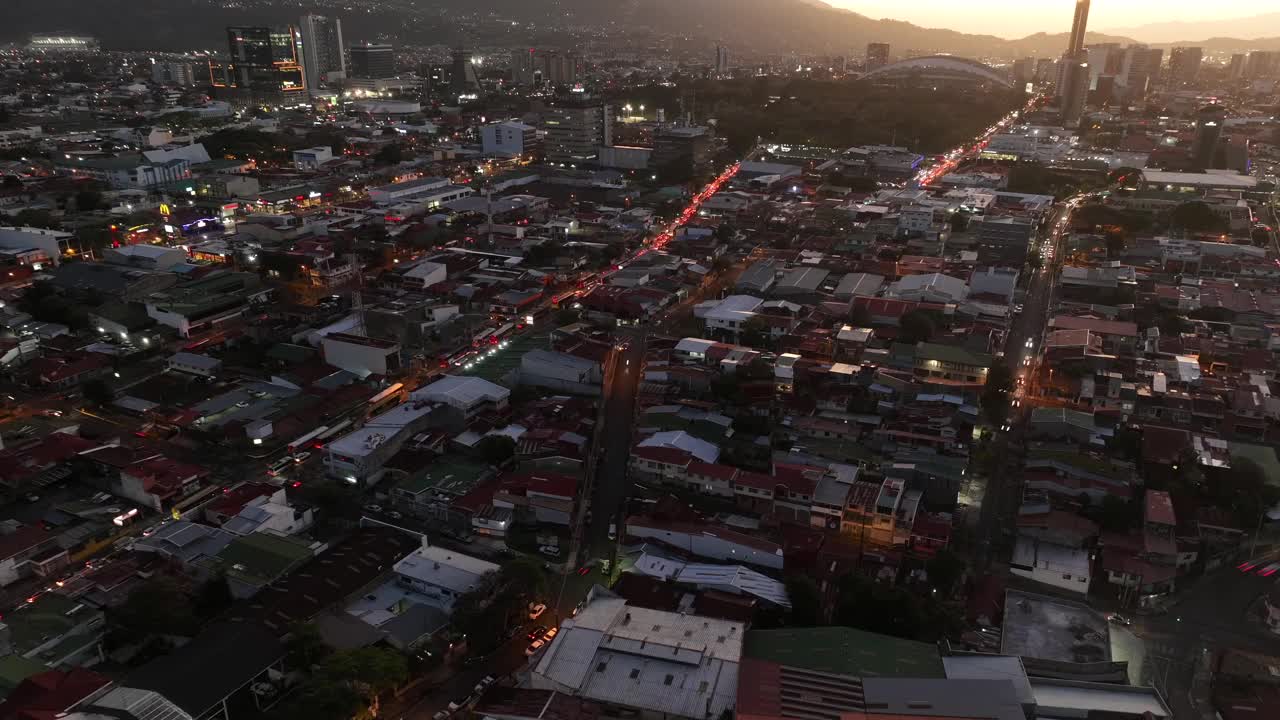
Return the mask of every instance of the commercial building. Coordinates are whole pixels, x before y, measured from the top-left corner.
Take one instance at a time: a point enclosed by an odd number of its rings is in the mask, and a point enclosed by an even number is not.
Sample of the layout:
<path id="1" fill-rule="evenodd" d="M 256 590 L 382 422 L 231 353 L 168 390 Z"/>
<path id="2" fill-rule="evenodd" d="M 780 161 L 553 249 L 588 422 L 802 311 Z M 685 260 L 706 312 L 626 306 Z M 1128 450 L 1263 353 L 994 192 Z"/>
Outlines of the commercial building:
<path id="1" fill-rule="evenodd" d="M 343 333 L 332 333 L 322 337 L 321 344 L 325 361 L 329 364 L 353 373 L 363 378 L 372 375 L 385 377 L 400 370 L 400 344 L 394 341 Z"/>
<path id="2" fill-rule="evenodd" d="M 402 202 L 415 202 L 419 197 L 450 186 L 451 182 L 447 177 L 429 177 L 382 186 L 370 188 L 368 192 L 370 198 L 377 206 L 386 206 Z"/>
<path id="3" fill-rule="evenodd" d="M 174 85 L 182 87 L 186 87 L 196 84 L 197 78 L 195 68 L 191 63 L 179 62 L 158 62 L 152 65 L 152 79 L 155 83 L 165 85 Z M 200 80 L 205 79 L 201 75 Z"/>
<path id="4" fill-rule="evenodd" d="M 1193 83 L 1198 77 L 1203 59 L 1203 47 L 1175 47 L 1170 50 L 1169 71 L 1169 79 L 1176 84 L 1184 84 Z"/>
<path id="5" fill-rule="evenodd" d="M 887 43 L 868 43 L 866 53 L 866 71 L 870 72 L 888 65 L 890 53 L 890 45 Z"/>
<path id="6" fill-rule="evenodd" d="M 213 328 L 243 315 L 255 304 L 265 302 L 271 295 L 271 289 L 263 287 L 259 276 L 250 273 L 216 272 L 198 280 L 149 295 L 145 302 L 147 314 L 159 323 L 175 329 L 181 338 Z"/>
<path id="7" fill-rule="evenodd" d="M 660 171 L 676 172 L 681 176 L 688 174 L 696 175 L 709 169 L 711 161 L 713 134 L 710 128 L 703 126 L 678 126 L 661 129 L 655 137 L 653 153 L 650 158 L 650 164 L 653 169 Z"/>
<path id="8" fill-rule="evenodd" d="M 577 615 L 562 622 L 559 634 L 536 661 L 529 679 L 534 689 L 551 690 L 599 702 L 636 716 L 697 720 L 720 716 L 734 708 L 738 690 L 738 668 L 741 657 L 745 627 L 742 623 L 631 606 L 627 601 L 597 588 Z"/>
<path id="9" fill-rule="evenodd" d="M 534 152 L 538 143 L 536 129 L 523 123 L 510 121 L 492 123 L 484 125 L 481 129 L 482 150 L 487 155 L 495 155 L 511 157 L 517 157 Z"/>
<path id="10" fill-rule="evenodd" d="M 545 158 L 548 163 L 571 167 L 596 164 L 600 147 L 612 145 L 612 111 L 609 105 L 588 98 L 560 100 L 545 113 L 543 120 L 545 135 Z"/>
<path id="11" fill-rule="evenodd" d="M 292 26 L 243 26 L 227 28 L 228 44 L 231 60 L 226 69 L 224 84 L 215 79 L 214 86 L 222 85 L 246 91 L 254 96 L 277 97 L 306 91 L 307 85 L 301 56 L 302 38 L 297 28 Z"/>
<path id="12" fill-rule="evenodd" d="M 425 545 L 395 564 L 397 584 L 429 599 L 433 605 L 446 612 L 451 612 L 455 603 L 460 596 L 480 588 L 486 575 L 497 572 L 500 568 L 496 564 L 440 547 Z"/>
<path id="13" fill-rule="evenodd" d="M 1214 104 L 1203 107 L 1197 112 L 1195 124 L 1195 137 L 1192 149 L 1192 158 L 1195 169 L 1205 170 L 1218 166 L 1216 161 L 1223 128 L 1226 120 L 1226 107 Z"/>
<path id="14" fill-rule="evenodd" d="M 480 84 L 474 57 L 470 52 L 460 49 L 454 51 L 451 55 L 450 89 L 453 94 L 458 97 L 479 95 L 480 89 Z"/>
<path id="15" fill-rule="evenodd" d="M 62 256 L 72 248 L 71 244 L 75 237 L 73 233 L 49 229 L 28 227 L 0 226 L 0 248 L 11 253 L 23 254 L 21 261 L 25 264 L 30 264 L 36 270 L 42 269 L 45 262 L 57 267 Z"/>
<path id="16" fill-rule="evenodd" d="M 99 50 L 99 40 L 93 36 L 57 34 L 32 34 L 27 45 L 27 50 L 45 52 L 93 52 Z"/>
<path id="17" fill-rule="evenodd" d="M 303 43 L 303 62 L 308 87 L 313 90 L 324 87 L 331 82 L 346 77 L 346 67 L 341 20 L 321 15 L 309 14 L 302 17 L 300 23 L 300 30 Z"/>
<path id="18" fill-rule="evenodd" d="M 87 177 L 104 183 L 117 190 L 126 189 L 145 190 L 154 189 L 164 185 L 190 179 L 191 175 L 191 164 L 189 160 L 178 157 L 161 161 L 150 161 L 143 156 L 130 154 L 113 157 L 64 160 L 58 164 L 68 169 L 74 177 Z"/>
<path id="19" fill-rule="evenodd" d="M 389 44 L 361 43 L 350 46 L 349 51 L 350 59 L 349 74 L 352 78 L 367 79 L 382 79 L 394 77 L 396 67 L 394 47 Z"/>
<path id="20" fill-rule="evenodd" d="M 293 156 L 294 166 L 300 170 L 315 170 L 330 161 L 334 159 L 332 148 L 327 146 L 318 146 L 294 151 Z"/>
<path id="21" fill-rule="evenodd" d="M 715 74 L 722 77 L 728 75 L 729 63 L 729 53 L 728 48 L 721 45 L 716 45 L 715 70 Z"/>

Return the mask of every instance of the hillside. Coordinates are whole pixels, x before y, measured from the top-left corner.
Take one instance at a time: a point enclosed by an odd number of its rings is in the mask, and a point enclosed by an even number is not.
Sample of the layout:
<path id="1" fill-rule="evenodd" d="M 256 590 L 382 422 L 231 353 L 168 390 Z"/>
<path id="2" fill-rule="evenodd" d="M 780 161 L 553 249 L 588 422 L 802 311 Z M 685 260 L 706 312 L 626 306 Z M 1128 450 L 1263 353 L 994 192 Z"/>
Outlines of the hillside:
<path id="1" fill-rule="evenodd" d="M 351 39 L 387 38 L 402 44 L 492 44 L 551 43 L 565 38 L 548 30 L 549 19 L 560 18 L 565 25 L 625 28 L 685 37 L 689 46 L 717 42 L 768 52 L 802 51 L 860 56 L 868 42 L 889 42 L 897 51 L 942 52 L 977 57 L 1057 56 L 1066 44 L 1066 35 L 1041 33 L 1015 40 L 923 27 L 900 21 L 876 20 L 845 10 L 834 9 L 817 0 L 485 0 L 317 0 L 304 6 L 343 18 L 345 36 Z M 301 11 L 297 0 L 240 0 L 234 9 L 214 0 L 5 0 L 7 22 L 0 27 L 0 42 L 23 42 L 31 32 L 76 32 L 97 35 L 108 49 L 184 50 L 194 48 L 221 49 L 225 43 L 223 27 L 233 24 L 296 22 Z M 1215 39 L 1210 47 L 1215 50 L 1280 45 L 1280 40 L 1250 41 Z M 1089 42 L 1133 42 L 1130 38 L 1090 33 Z"/>

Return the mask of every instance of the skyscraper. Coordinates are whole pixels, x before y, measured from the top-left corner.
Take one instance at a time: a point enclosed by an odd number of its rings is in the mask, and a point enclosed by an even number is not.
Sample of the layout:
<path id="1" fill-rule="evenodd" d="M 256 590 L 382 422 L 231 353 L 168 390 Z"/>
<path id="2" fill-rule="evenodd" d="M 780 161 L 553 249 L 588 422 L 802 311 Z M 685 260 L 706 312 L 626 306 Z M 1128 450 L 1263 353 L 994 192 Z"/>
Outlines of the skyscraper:
<path id="1" fill-rule="evenodd" d="M 227 84 L 239 89 L 276 97 L 284 94 L 306 90 L 305 72 L 300 61 L 301 38 L 297 28 L 290 26 L 238 26 L 227 28 L 228 44 L 231 60 L 225 75 Z"/>
<path id="2" fill-rule="evenodd" d="M 729 67 L 729 53 L 727 48 L 721 45 L 717 45 L 716 50 L 715 71 L 716 75 L 721 76 L 727 75 Z"/>
<path id="3" fill-rule="evenodd" d="M 354 78 L 369 79 L 389 78 L 395 76 L 395 58 L 393 45 L 387 44 L 361 43 L 353 45 L 349 48 L 350 60 L 350 76 Z"/>
<path id="4" fill-rule="evenodd" d="M 1176 47 L 1171 49 L 1169 67 L 1169 76 L 1172 83 L 1191 83 L 1195 81 L 1199 73 L 1203 58 L 1203 47 Z"/>
<path id="5" fill-rule="evenodd" d="M 1134 44 L 1125 49 L 1123 66 L 1117 80 L 1117 86 L 1123 89 L 1126 100 L 1142 99 L 1158 78 L 1163 56 L 1163 50 L 1138 44 Z"/>
<path id="6" fill-rule="evenodd" d="M 1232 54 L 1228 70 L 1228 77 L 1233 80 L 1238 80 L 1244 77 L 1247 59 L 1247 55 L 1243 53 Z"/>
<path id="7" fill-rule="evenodd" d="M 451 54 L 451 92 L 456 95 L 473 94 L 480 94 L 480 84 L 472 53 L 458 48 Z"/>
<path id="8" fill-rule="evenodd" d="M 866 61 L 866 71 L 870 72 L 888 64 L 890 52 L 890 45 L 887 43 L 869 43 L 867 46 Z"/>
<path id="9" fill-rule="evenodd" d="M 345 77 L 347 69 L 343 43 L 341 23 L 340 19 L 319 15 L 310 14 L 301 17 L 300 28 L 303 45 L 303 61 L 308 87 L 314 89 L 324 87 L 328 82 Z"/>
<path id="10" fill-rule="evenodd" d="M 1244 75 L 1247 79 L 1258 79 L 1269 78 L 1276 73 L 1280 53 L 1268 51 L 1253 51 L 1249 53 Z"/>
<path id="11" fill-rule="evenodd" d="M 593 164 L 597 161 L 600 145 L 612 145 L 612 115 L 610 106 L 587 97 L 559 100 L 545 113 L 543 121 L 545 133 L 545 154 L 547 162 L 571 167 Z"/>
<path id="12" fill-rule="evenodd" d="M 1090 4 L 1090 0 L 1077 0 L 1068 47 L 1062 58 L 1058 95 L 1061 111 L 1061 123 L 1064 128 L 1074 129 L 1079 126 L 1084 110 L 1090 83 L 1089 68 L 1089 56 L 1084 47 Z"/>
<path id="13" fill-rule="evenodd" d="M 1195 137 L 1192 150 L 1192 158 L 1194 165 L 1197 169 L 1204 170 L 1214 167 L 1216 155 L 1226 117 L 1226 109 L 1219 105 L 1208 105 L 1198 111 L 1196 119 Z"/>
<path id="14" fill-rule="evenodd" d="M 1090 0 L 1077 0 L 1069 43 L 1067 52 L 1074 55 L 1084 50 L 1088 18 L 1090 7 Z"/>

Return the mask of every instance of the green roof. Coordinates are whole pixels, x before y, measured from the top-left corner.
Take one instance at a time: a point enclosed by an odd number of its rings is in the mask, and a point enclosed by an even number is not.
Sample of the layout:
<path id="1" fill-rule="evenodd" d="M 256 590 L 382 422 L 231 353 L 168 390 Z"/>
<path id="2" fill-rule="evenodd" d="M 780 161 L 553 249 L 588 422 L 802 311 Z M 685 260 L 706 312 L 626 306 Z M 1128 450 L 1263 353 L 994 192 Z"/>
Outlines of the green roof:
<path id="1" fill-rule="evenodd" d="M 218 554 L 218 559 L 226 569 L 229 577 L 237 577 L 247 582 L 258 584 L 271 581 L 285 574 L 311 557 L 313 553 L 306 543 L 292 537 L 268 533 L 254 532 L 234 540 Z"/>
<path id="2" fill-rule="evenodd" d="M 461 496 L 472 490 L 490 469 L 486 465 L 455 456 L 445 456 L 431 461 L 426 467 L 397 484 L 397 490 L 414 495 L 431 490 Z"/>
<path id="3" fill-rule="evenodd" d="M 73 615 L 67 615 L 81 604 L 60 594 L 46 593 L 39 596 L 36 602 L 24 605 L 19 609 L 5 615 L 4 621 L 9 625 L 14 651 L 20 654 L 28 652 L 48 641 L 71 630 L 90 616 L 99 612 L 88 607 L 82 607 Z"/>
<path id="4" fill-rule="evenodd" d="M 1032 449 L 1028 454 L 1028 461 L 1055 461 L 1062 464 L 1080 469 L 1093 474 L 1122 481 L 1130 478 L 1132 473 L 1129 469 L 1122 465 L 1115 464 L 1101 457 L 1074 450 L 1038 449 Z"/>
<path id="5" fill-rule="evenodd" d="M 933 645 L 845 627 L 828 627 L 750 631 L 745 636 L 744 656 L 803 669 L 861 677 L 890 677 L 941 678 L 945 677 L 938 649 Z"/>
<path id="6" fill-rule="evenodd" d="M 35 660 L 25 658 L 16 654 L 0 657 L 0 697 L 5 696 L 26 678 L 49 669 L 47 666 Z"/>
<path id="7" fill-rule="evenodd" d="M 916 358 L 937 360 L 943 362 L 989 368 L 993 363 L 993 357 L 984 353 L 977 353 L 955 346 L 932 343 L 921 343 L 915 347 Z"/>
<path id="8" fill-rule="evenodd" d="M 1237 442 L 1230 442 L 1229 447 L 1229 454 L 1233 462 L 1244 459 L 1254 462 L 1265 474 L 1267 484 L 1275 486 L 1280 484 L 1280 461 L 1277 457 L 1276 450 L 1269 446 Z"/>

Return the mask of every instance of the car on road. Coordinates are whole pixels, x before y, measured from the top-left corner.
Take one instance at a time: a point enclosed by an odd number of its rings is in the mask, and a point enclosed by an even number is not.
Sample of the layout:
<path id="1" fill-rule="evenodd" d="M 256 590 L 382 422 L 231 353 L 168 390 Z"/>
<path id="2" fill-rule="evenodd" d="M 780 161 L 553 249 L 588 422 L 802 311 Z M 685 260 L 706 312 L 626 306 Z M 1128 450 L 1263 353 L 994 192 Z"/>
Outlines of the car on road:
<path id="1" fill-rule="evenodd" d="M 268 475 L 273 476 L 278 476 L 287 468 L 294 464 L 293 458 L 286 457 L 278 460 L 271 464 L 268 469 Z"/>
<path id="2" fill-rule="evenodd" d="M 450 716 L 450 711 L 446 710 L 442 710 L 437 712 L 432 716 L 432 720 L 444 720 Z"/>
<path id="3" fill-rule="evenodd" d="M 539 603 L 530 607 L 529 616 L 529 620 L 535 620 L 541 616 L 546 611 L 547 607 L 545 604 Z"/>
<path id="4" fill-rule="evenodd" d="M 617 527 L 616 522 L 610 522 L 607 535 L 609 540 L 613 541 L 617 539 Z"/>
<path id="5" fill-rule="evenodd" d="M 473 691 L 477 695 L 482 693 L 490 686 L 496 682 L 497 678 L 492 675 L 487 675 L 474 686 Z"/>
<path id="6" fill-rule="evenodd" d="M 555 638 L 558 633 L 558 627 L 552 627 L 543 635 L 543 639 L 548 642 Z"/>
<path id="7" fill-rule="evenodd" d="M 382 511 L 383 508 L 377 504 L 369 504 L 365 506 L 366 510 L 377 513 Z"/>
<path id="8" fill-rule="evenodd" d="M 397 511 L 392 511 L 387 513 L 388 517 L 394 520 L 399 520 L 403 519 L 403 514 Z"/>
<path id="9" fill-rule="evenodd" d="M 547 626 L 543 625 L 535 625 L 529 632 L 527 636 L 529 640 L 539 639 L 547 630 Z"/>
<path id="10" fill-rule="evenodd" d="M 1020 314 L 1024 311 L 1024 307 L 1022 304 L 1018 304 L 1014 306 L 1013 313 L 1016 315 Z"/>
<path id="11" fill-rule="evenodd" d="M 311 457 L 311 453 L 308 451 L 304 451 L 293 455 L 293 461 L 299 464 L 304 463 Z"/>
<path id="12" fill-rule="evenodd" d="M 548 643 L 545 640 L 539 639 L 530 644 L 526 649 L 524 654 L 528 657 L 533 655 L 540 651 Z"/>
<path id="13" fill-rule="evenodd" d="M 558 558 L 561 554 L 561 549 L 557 546 L 545 545 L 538 548 L 539 553 L 554 558 Z"/>
<path id="14" fill-rule="evenodd" d="M 1124 626 L 1132 626 L 1132 620 L 1120 614 L 1113 613 L 1106 616 L 1109 622 Z"/>

